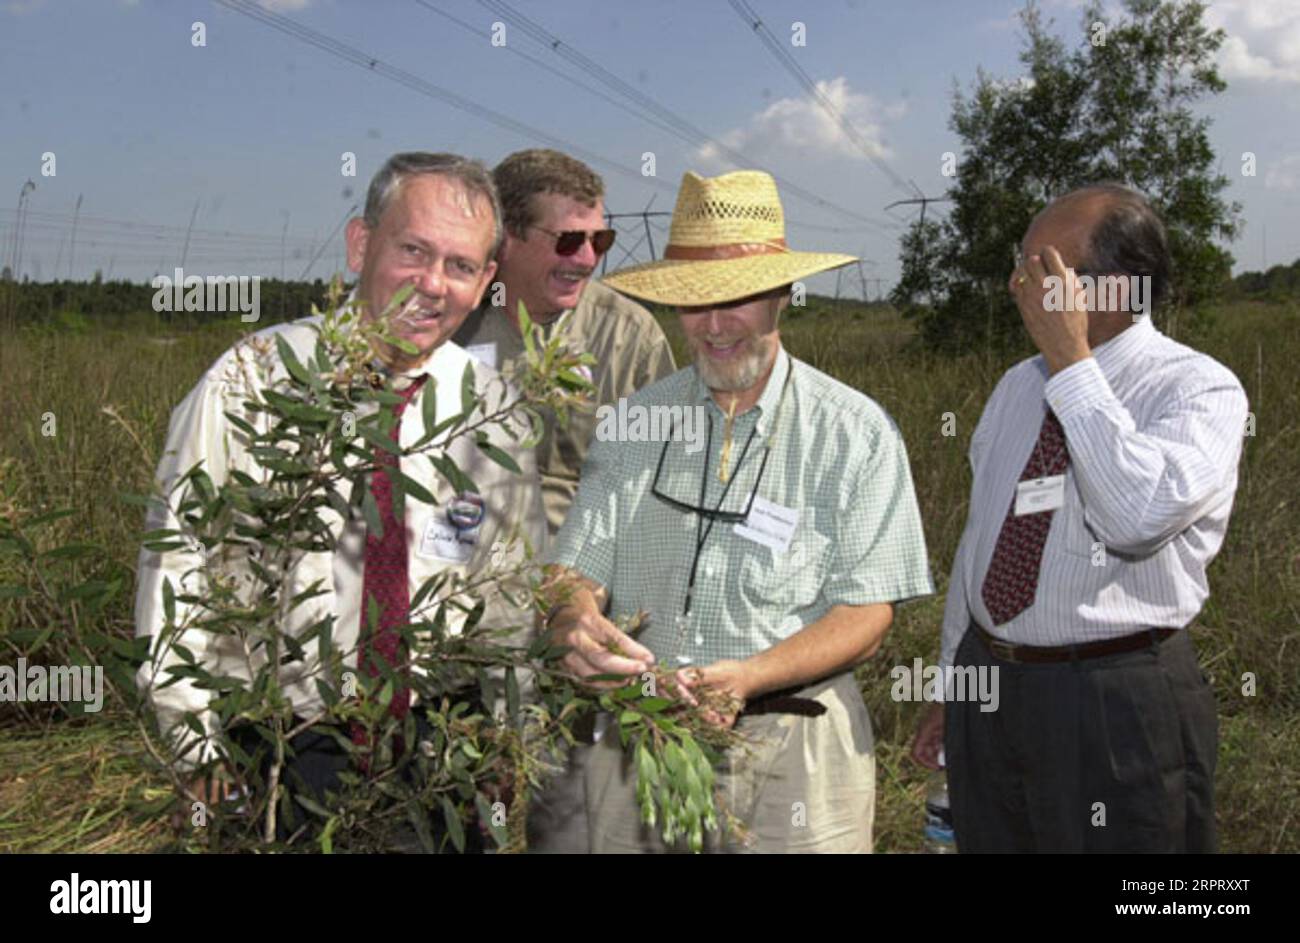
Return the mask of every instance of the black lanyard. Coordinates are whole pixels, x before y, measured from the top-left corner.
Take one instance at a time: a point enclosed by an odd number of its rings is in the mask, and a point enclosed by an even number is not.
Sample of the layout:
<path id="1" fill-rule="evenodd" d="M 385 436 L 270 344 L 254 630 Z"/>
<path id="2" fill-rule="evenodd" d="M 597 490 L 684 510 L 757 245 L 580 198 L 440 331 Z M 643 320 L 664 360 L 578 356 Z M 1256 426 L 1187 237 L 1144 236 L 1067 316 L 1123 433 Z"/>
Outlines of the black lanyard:
<path id="1" fill-rule="evenodd" d="M 705 545 L 731 486 L 739 475 L 740 470 L 758 429 L 757 420 L 736 463 L 735 474 L 727 481 L 719 500 L 710 515 L 698 514 L 696 541 L 681 618 L 689 616 L 701 553 Z M 783 384 L 750 501 L 751 506 L 760 484 L 775 440 L 782 411 L 794 372 L 794 363 L 788 365 L 787 375 Z M 713 424 L 709 415 L 709 429 L 706 441 L 705 466 L 701 481 L 699 508 L 705 508 Z M 709 519 L 708 527 L 703 524 L 706 515 Z"/>
<path id="2" fill-rule="evenodd" d="M 731 486 L 737 478 L 751 444 L 757 431 L 756 422 L 737 462 L 735 472 L 728 480 L 711 515 L 697 514 L 697 526 L 696 541 L 682 615 L 689 615 L 700 557 L 705 544 L 717 519 L 715 515 L 721 510 Z M 703 509 L 707 488 L 713 422 L 709 415 L 709 429 L 706 441 L 706 460 L 701 482 L 699 505 Z M 760 480 L 770 451 L 770 441 L 763 458 L 755 488 Z M 709 519 L 708 527 L 703 526 L 706 515 Z"/>

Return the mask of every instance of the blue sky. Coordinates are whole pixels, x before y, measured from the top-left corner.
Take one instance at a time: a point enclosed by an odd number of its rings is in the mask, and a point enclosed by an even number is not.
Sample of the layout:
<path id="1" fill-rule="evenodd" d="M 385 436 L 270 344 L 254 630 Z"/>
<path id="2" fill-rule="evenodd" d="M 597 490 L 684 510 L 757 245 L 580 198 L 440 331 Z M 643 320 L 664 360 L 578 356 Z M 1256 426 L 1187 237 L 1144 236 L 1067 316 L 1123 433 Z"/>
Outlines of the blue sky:
<path id="1" fill-rule="evenodd" d="M 73 207 L 82 198 L 73 275 L 86 278 L 94 269 L 141 280 L 179 264 L 192 212 L 195 220 L 185 267 L 199 273 L 299 275 L 390 153 L 408 149 L 453 150 L 494 162 L 513 150 L 539 144 L 525 132 L 497 127 L 207 0 L 0 0 L 0 246 L 8 263 L 20 188 L 32 178 L 21 270 L 34 278 L 68 274 Z M 883 207 L 904 195 L 881 167 L 845 138 L 723 0 L 511 0 L 510 5 L 681 118 L 814 195 L 858 216 L 890 222 Z M 503 18 L 506 49 L 409 0 L 264 0 L 261 6 L 426 81 L 606 159 L 607 206 L 615 211 L 670 210 L 681 171 L 721 172 L 719 159 L 515 55 L 518 50 L 595 88 L 602 88 L 522 29 L 474 0 L 428 0 L 486 35 Z M 860 140 L 899 178 L 912 178 L 929 195 L 942 192 L 941 154 L 959 147 L 947 125 L 954 81 L 968 88 L 979 67 L 1006 79 L 1019 75 L 1016 0 L 752 0 L 751 6 L 856 127 Z M 1232 248 L 1241 269 L 1294 260 L 1300 249 L 1300 0 L 1215 0 L 1208 17 L 1230 33 L 1220 61 L 1230 90 L 1205 108 L 1215 120 L 1211 138 L 1248 225 Z M 871 259 L 865 274 L 889 285 L 897 275 L 897 229 L 871 225 L 785 193 L 791 245 L 845 251 Z M 1043 0 L 1044 11 L 1072 41 L 1079 33 L 1079 0 Z M 327 242 L 311 274 L 325 275 L 341 263 L 341 236 Z M 656 186 L 639 173 L 646 151 L 655 153 Z M 356 177 L 342 175 L 342 152 L 356 153 Z M 794 21 L 805 24 L 806 46 L 790 45 Z M 1244 151 L 1256 154 L 1256 176 L 1241 175 Z M 206 26 L 206 47 L 191 44 L 193 22 Z M 56 175 L 40 175 L 45 152 L 55 153 Z"/>

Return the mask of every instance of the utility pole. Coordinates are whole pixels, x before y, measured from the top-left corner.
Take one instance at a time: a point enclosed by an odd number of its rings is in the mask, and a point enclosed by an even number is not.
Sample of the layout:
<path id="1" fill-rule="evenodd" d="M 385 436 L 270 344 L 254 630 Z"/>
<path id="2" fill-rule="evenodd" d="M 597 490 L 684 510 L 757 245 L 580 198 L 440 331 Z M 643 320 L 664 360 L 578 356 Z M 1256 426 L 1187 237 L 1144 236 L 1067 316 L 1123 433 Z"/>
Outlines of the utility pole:
<path id="1" fill-rule="evenodd" d="M 182 270 L 184 269 L 188 253 L 191 235 L 196 218 L 199 205 L 199 200 L 196 199 L 192 212 L 186 234 L 180 266 Z"/>
<path id="2" fill-rule="evenodd" d="M 354 203 L 344 214 L 334 229 L 321 244 L 320 248 L 316 252 L 310 260 L 300 276 L 298 280 L 305 280 L 307 274 L 314 265 L 316 261 L 333 239 L 338 232 L 358 208 L 359 204 Z"/>
<path id="3" fill-rule="evenodd" d="M 634 253 L 644 241 L 649 244 L 650 262 L 657 259 L 650 222 L 650 217 L 671 217 L 671 212 L 649 212 L 649 203 L 647 208 L 641 212 L 631 213 L 612 213 L 607 211 L 605 215 L 606 225 L 611 228 L 617 228 L 612 221 L 619 219 L 641 219 L 644 227 L 643 234 L 633 246 L 629 249 L 621 247 L 623 254 L 618 264 L 627 259 L 631 258 L 635 261 Z M 601 268 L 601 275 L 605 274 L 608 264 L 608 253 L 602 257 Z"/>
<path id="4" fill-rule="evenodd" d="M 920 204 L 921 208 L 920 219 L 920 225 L 924 225 L 926 209 L 930 203 L 947 202 L 952 198 L 942 197 L 927 197 L 913 181 L 908 180 L 917 194 L 916 198 L 897 200 L 884 208 L 887 210 L 900 205 L 909 205 Z"/>
<path id="5" fill-rule="evenodd" d="M 79 213 L 84 194 L 79 194 L 74 209 L 74 217 L 71 234 L 70 254 L 69 261 L 68 277 L 71 281 L 73 272 L 77 230 L 79 219 Z"/>

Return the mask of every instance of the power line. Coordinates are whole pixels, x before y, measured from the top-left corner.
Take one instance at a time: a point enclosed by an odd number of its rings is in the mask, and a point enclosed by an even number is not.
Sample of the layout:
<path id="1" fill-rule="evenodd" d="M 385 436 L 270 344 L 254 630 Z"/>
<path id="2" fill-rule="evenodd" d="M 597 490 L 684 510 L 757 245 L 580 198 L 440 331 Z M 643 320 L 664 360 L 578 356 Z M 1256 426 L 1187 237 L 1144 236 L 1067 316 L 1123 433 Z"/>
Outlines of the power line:
<path id="1" fill-rule="evenodd" d="M 495 15 L 511 21 L 533 41 L 544 46 L 599 82 L 635 104 L 643 112 L 635 116 L 650 122 L 698 148 L 710 147 L 722 154 L 735 166 L 744 167 L 757 165 L 748 156 L 716 139 L 596 62 L 552 32 L 520 13 L 502 0 L 479 0 L 480 4 Z M 782 190 L 804 201 L 882 230 L 895 229 L 897 224 L 856 213 L 799 186 L 793 182 L 773 174 Z M 434 10 L 425 0 L 416 0 L 421 5 Z"/>
<path id="2" fill-rule="evenodd" d="M 836 122 L 849 140 L 902 191 L 911 192 L 903 178 L 892 169 L 839 111 L 811 77 L 803 70 L 798 61 L 771 32 L 758 15 L 745 0 L 729 0 L 730 5 L 778 61 Z"/>
<path id="3" fill-rule="evenodd" d="M 31 210 L 28 214 L 34 226 L 49 228 L 66 225 L 70 222 L 78 226 L 78 231 L 118 231 L 144 239 L 164 240 L 182 238 L 187 227 L 108 217 L 97 217 L 48 211 Z M 280 246 L 280 236 L 197 228 L 191 234 L 196 243 L 205 240 L 221 241 L 233 244 L 264 245 L 269 248 Z M 12 214 L 16 211 L 0 207 L 0 216 Z M 288 241 L 306 243 L 305 239 L 294 238 Z"/>
<path id="4" fill-rule="evenodd" d="M 674 194 L 677 187 L 656 177 L 646 177 L 622 164 L 561 139 L 481 105 L 348 45 L 263 8 L 248 0 L 215 0 L 220 4 L 291 37 L 404 86 L 417 93 L 441 102 L 524 137 L 537 140 L 580 157 L 591 163 L 608 168 L 626 177 Z M 821 231 L 848 232 L 858 231 L 819 226 L 791 220 L 792 225 Z M 859 215 L 830 204 L 831 209 L 855 219 Z M 881 227 L 882 223 L 860 216 L 874 226 Z"/>
<path id="5" fill-rule="evenodd" d="M 282 33 L 436 100 L 526 138 L 541 141 L 557 149 L 570 151 L 591 163 L 606 167 L 620 174 L 669 191 L 675 191 L 674 187 L 656 177 L 647 177 L 613 160 L 579 147 L 432 83 L 382 60 L 261 7 L 250 0 L 215 0 L 219 4 L 260 22 Z"/>

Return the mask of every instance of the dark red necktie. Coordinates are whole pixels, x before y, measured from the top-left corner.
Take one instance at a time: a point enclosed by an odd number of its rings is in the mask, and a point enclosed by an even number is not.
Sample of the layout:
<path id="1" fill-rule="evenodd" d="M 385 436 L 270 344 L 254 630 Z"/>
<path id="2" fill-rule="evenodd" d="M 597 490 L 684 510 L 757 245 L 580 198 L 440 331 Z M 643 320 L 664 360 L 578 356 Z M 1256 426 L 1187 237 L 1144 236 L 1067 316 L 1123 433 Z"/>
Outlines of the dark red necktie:
<path id="1" fill-rule="evenodd" d="M 368 533 L 366 539 L 358 655 L 358 662 L 371 677 L 381 676 L 380 663 L 394 667 L 406 664 L 407 653 L 398 628 L 409 621 L 409 557 L 405 522 L 398 519 L 393 510 L 392 485 L 389 470 L 398 468 L 398 457 L 382 449 L 375 448 L 374 457 L 378 467 L 371 475 L 371 490 L 377 506 L 382 527 L 382 535 Z M 403 401 L 393 406 L 396 419 L 391 434 L 393 441 L 400 443 L 401 414 L 428 377 L 422 374 L 399 394 Z M 410 705 L 410 688 L 402 686 L 395 689 L 388 712 L 400 720 L 406 716 Z M 354 723 L 352 730 L 352 741 L 361 747 L 368 744 L 365 729 Z M 371 598 L 378 606 L 378 618 L 372 632 L 369 616 Z"/>
<path id="2" fill-rule="evenodd" d="M 1036 594 L 1042 555 L 1054 512 L 1050 510 L 1016 516 L 1014 496 L 1003 524 L 982 587 L 982 597 L 995 626 L 1009 622 L 1033 603 Z M 1023 481 L 1064 474 L 1070 462 L 1065 435 L 1057 417 L 1049 410 L 1045 416 L 1037 442 L 1019 480 Z"/>

